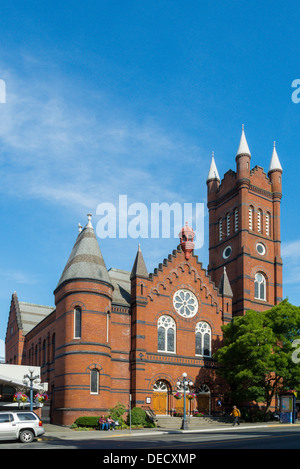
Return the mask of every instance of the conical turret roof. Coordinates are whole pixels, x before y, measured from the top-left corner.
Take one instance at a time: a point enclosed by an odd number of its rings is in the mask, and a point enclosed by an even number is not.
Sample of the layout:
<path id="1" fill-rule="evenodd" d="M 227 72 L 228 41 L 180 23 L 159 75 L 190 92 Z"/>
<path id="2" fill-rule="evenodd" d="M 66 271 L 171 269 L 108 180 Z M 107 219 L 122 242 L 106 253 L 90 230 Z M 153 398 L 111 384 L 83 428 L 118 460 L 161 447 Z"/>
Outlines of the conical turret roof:
<path id="1" fill-rule="evenodd" d="M 273 149 L 270 165 L 268 172 L 268 173 L 272 171 L 277 170 L 282 171 L 282 168 L 279 159 L 276 149 L 275 145 L 275 141 L 274 140 Z"/>
<path id="2" fill-rule="evenodd" d="M 146 266 L 141 249 L 139 244 L 138 250 L 131 273 L 130 278 L 131 279 L 137 277 L 143 277 L 148 278 L 149 276 Z"/>
<path id="3" fill-rule="evenodd" d="M 87 279 L 105 282 L 111 284 L 111 280 L 108 273 L 99 245 L 97 241 L 91 221 L 91 215 L 88 215 L 88 222 L 84 229 L 80 230 L 76 241 L 74 245 L 66 265 L 56 288 L 66 281 L 78 279 Z"/>
<path id="4" fill-rule="evenodd" d="M 214 157 L 214 153 L 213 151 L 212 156 L 211 163 L 207 179 L 207 182 L 213 180 L 218 180 L 220 183 L 220 179 L 218 171 L 216 165 Z"/>
<path id="5" fill-rule="evenodd" d="M 244 130 L 244 123 L 242 126 L 242 132 L 241 136 L 238 150 L 236 156 L 244 155 L 248 155 L 251 156 L 251 155 L 246 138 Z"/>

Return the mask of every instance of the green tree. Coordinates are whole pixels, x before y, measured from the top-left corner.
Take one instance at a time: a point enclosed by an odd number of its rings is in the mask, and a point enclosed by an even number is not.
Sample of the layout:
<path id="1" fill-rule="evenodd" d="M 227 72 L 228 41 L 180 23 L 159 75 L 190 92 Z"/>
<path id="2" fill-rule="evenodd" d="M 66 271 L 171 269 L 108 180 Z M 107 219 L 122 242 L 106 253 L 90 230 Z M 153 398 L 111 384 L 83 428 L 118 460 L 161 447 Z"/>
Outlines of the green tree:
<path id="1" fill-rule="evenodd" d="M 266 406 L 266 413 L 269 409 L 272 399 L 279 390 L 286 389 L 300 389 L 300 364 L 295 359 L 295 341 L 300 340 L 300 308 L 290 304 L 286 299 L 283 302 L 264 312 L 247 311 L 246 315 L 234 318 L 230 324 L 223 326 L 224 338 L 224 344 L 214 355 L 220 366 L 219 372 L 225 379 L 230 387 L 232 396 L 237 402 L 248 401 L 264 402 Z"/>

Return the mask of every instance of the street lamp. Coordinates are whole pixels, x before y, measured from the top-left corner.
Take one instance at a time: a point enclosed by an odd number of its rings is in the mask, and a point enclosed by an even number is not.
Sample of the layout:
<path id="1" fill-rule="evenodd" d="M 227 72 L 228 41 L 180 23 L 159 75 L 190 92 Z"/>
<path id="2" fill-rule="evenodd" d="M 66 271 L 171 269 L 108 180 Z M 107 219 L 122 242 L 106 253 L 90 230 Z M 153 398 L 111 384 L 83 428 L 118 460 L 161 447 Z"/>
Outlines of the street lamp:
<path id="1" fill-rule="evenodd" d="M 30 384 L 30 411 L 34 410 L 33 409 L 33 384 L 34 380 L 38 385 L 41 381 L 39 375 L 33 376 L 34 372 L 34 370 L 33 368 L 29 368 L 29 374 L 24 375 L 23 379 L 23 383 L 28 386 L 29 382 Z"/>
<path id="2" fill-rule="evenodd" d="M 188 429 L 188 425 L 186 417 L 186 391 L 190 389 L 193 385 L 193 382 L 187 380 L 187 373 L 183 373 L 182 375 L 182 379 L 181 380 L 179 379 L 176 384 L 177 384 L 178 389 L 181 391 L 183 390 L 184 396 L 184 412 L 181 429 L 186 430 Z"/>

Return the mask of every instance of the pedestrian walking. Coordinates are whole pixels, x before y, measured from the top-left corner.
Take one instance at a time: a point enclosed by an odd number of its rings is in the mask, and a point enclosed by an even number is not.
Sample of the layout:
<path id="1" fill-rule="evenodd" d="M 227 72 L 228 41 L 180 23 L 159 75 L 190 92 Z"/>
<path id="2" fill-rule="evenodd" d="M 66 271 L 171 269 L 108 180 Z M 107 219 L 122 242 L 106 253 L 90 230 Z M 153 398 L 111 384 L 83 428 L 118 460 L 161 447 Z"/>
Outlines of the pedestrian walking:
<path id="1" fill-rule="evenodd" d="M 240 411 L 239 410 L 236 406 L 233 406 L 233 409 L 230 415 L 233 416 L 233 425 L 234 427 L 237 422 L 238 426 L 240 424 L 239 419 L 241 415 Z"/>

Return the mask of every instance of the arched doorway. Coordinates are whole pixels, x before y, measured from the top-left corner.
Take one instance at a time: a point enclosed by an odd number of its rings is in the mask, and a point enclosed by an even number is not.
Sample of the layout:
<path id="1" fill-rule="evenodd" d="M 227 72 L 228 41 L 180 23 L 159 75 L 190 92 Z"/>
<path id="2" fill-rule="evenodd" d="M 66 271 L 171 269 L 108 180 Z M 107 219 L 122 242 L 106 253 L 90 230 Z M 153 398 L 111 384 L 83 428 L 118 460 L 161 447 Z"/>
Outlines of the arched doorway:
<path id="1" fill-rule="evenodd" d="M 210 393 L 210 389 L 205 383 L 198 388 L 196 396 L 198 413 L 199 412 L 208 415 L 211 413 L 211 405 L 210 398 L 211 394 Z"/>
<path id="2" fill-rule="evenodd" d="M 157 380 L 153 387 L 153 410 L 156 415 L 164 415 L 168 414 L 169 401 L 168 396 L 169 396 L 170 386 L 168 382 L 164 380 Z"/>

